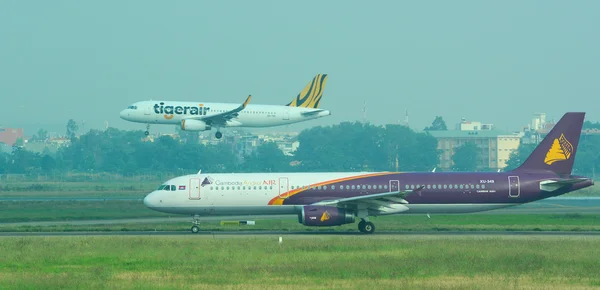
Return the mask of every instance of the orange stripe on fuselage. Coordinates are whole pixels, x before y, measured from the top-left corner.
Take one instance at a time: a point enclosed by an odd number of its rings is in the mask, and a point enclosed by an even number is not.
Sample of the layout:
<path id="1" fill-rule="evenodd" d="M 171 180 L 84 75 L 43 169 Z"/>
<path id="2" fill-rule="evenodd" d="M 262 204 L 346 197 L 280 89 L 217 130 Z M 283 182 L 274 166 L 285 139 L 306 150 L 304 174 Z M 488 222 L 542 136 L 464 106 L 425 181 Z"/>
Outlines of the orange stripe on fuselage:
<path id="1" fill-rule="evenodd" d="M 309 185 L 308 189 L 303 188 L 305 187 L 288 191 L 281 195 L 284 197 L 277 196 L 269 201 L 268 205 L 283 205 L 283 201 L 294 195 L 307 190 L 312 189 L 313 186 L 320 186 L 327 185 L 335 183 L 363 178 L 371 177 L 376 176 L 382 176 L 387 175 L 398 174 L 398 172 L 383 172 L 381 173 L 377 173 L 361 175 L 335 179 Z"/>

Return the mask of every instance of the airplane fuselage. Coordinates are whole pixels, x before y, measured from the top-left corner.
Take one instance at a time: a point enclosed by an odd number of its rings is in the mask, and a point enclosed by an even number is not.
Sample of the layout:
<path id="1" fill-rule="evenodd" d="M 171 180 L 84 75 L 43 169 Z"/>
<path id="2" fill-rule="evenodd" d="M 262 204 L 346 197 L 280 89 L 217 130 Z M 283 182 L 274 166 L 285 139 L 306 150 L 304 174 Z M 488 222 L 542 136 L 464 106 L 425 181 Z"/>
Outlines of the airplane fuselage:
<path id="1" fill-rule="evenodd" d="M 590 179 L 553 191 L 543 190 L 542 183 L 561 179 L 551 172 L 542 173 L 413 173 L 380 172 L 376 173 L 271 173 L 190 175 L 175 178 L 165 182 L 175 191 L 157 190 L 148 195 L 144 200 L 145 205 L 155 210 L 169 213 L 197 215 L 202 216 L 298 214 L 301 207 L 327 200 L 334 200 L 393 191 L 414 190 L 408 196 L 381 208 L 370 207 L 369 215 L 428 213 L 468 213 L 495 209 L 517 205 L 559 195 L 590 186 L 594 183 Z"/>
<path id="2" fill-rule="evenodd" d="M 174 101 L 142 101 L 133 104 L 120 113 L 121 118 L 128 121 L 149 124 L 172 124 L 176 125 L 181 124 L 185 118 L 208 117 L 233 110 L 240 104 L 221 103 L 184 102 Z M 322 117 L 329 116 L 330 112 L 326 110 L 299 107 L 295 107 L 272 105 L 257 105 L 249 104 L 243 110 L 239 112 L 237 117 L 233 118 L 221 127 L 269 127 L 285 125 L 315 119 Z"/>

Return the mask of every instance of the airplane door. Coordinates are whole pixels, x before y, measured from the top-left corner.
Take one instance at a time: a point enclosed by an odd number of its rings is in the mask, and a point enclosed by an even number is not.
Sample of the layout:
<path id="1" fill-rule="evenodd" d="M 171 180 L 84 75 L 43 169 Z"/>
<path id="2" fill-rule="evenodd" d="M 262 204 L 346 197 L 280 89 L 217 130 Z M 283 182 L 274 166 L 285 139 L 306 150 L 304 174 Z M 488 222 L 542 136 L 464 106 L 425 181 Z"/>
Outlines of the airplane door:
<path id="1" fill-rule="evenodd" d="M 197 200 L 201 199 L 200 192 L 200 179 L 198 178 L 192 178 L 191 180 L 190 178 L 189 193 L 189 199 L 192 200 Z"/>
<path id="2" fill-rule="evenodd" d="M 289 109 L 284 109 L 283 116 L 283 120 L 289 120 Z"/>
<path id="3" fill-rule="evenodd" d="M 282 198 L 286 198 L 286 196 L 284 194 L 289 191 L 289 185 L 288 178 L 282 177 L 283 178 L 279 178 L 279 197 Z"/>
<path id="4" fill-rule="evenodd" d="M 508 177 L 509 185 L 509 196 L 512 197 L 519 197 L 520 195 L 520 186 L 519 177 L 517 176 L 510 176 Z"/>
<path id="5" fill-rule="evenodd" d="M 151 115 L 151 108 L 149 105 L 145 107 L 144 111 L 144 115 Z"/>
<path id="6" fill-rule="evenodd" d="M 397 180 L 390 180 L 389 183 L 390 192 L 392 192 L 399 191 L 400 185 L 399 181 Z"/>

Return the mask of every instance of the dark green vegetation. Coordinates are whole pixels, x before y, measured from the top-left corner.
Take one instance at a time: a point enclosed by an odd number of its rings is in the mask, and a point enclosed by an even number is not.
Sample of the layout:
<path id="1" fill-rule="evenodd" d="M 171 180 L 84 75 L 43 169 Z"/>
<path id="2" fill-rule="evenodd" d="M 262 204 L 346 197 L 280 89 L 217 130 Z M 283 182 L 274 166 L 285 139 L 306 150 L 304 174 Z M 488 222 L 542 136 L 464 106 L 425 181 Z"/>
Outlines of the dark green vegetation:
<path id="1" fill-rule="evenodd" d="M 315 127 L 302 131 L 297 138 L 300 144 L 294 157 L 285 156 L 274 143 L 264 143 L 247 155 L 242 148 L 223 142 L 216 145 L 203 145 L 193 141 L 198 138 L 198 132 L 179 132 L 179 141 L 165 135 L 152 142 L 143 142 L 143 131 L 123 131 L 113 128 L 102 131 L 92 130 L 76 138 L 77 126 L 70 122 L 67 132 L 71 139 L 71 146 L 61 147 L 55 154 L 48 151 L 41 154 L 29 151 L 24 147 L 16 147 L 12 154 L 0 153 L 0 173 L 24 174 L 28 176 L 50 176 L 53 180 L 74 181 L 85 175 L 101 177 L 103 172 L 109 175 L 130 176 L 156 175 L 160 173 L 179 175 L 197 172 L 199 168 L 206 172 L 278 172 L 285 171 L 304 172 L 327 171 L 380 171 L 395 170 L 406 171 L 428 171 L 437 166 L 439 158 L 436 139 L 426 132 L 416 132 L 405 126 L 389 124 L 384 126 L 346 122 L 326 127 Z M 600 165 L 600 135 L 583 135 L 575 163 L 575 173 L 593 176 Z M 466 145 L 454 159 L 455 163 L 460 165 L 455 170 L 473 170 L 472 158 L 477 154 L 475 149 Z M 509 160 L 509 170 L 521 163 L 533 147 L 524 144 Z M 428 129 L 443 130 L 446 126 L 439 115 Z M 40 130 L 32 142 L 40 142 L 46 138 L 47 132 Z M 598 123 L 585 122 L 584 128 L 600 127 Z"/>
<path id="2" fill-rule="evenodd" d="M 117 237 L 28 237 L 2 238 L 0 245 L 0 287 L 16 289 L 25 288 L 134 288 L 138 289 L 171 288 L 234 288 L 238 289 L 293 288 L 395 289 L 482 288 L 490 289 L 521 288 L 560 289 L 575 287 L 600 287 L 600 278 L 597 271 L 600 267 L 600 239 L 591 238 L 464 237 L 408 237 L 396 236 L 310 237 L 284 236 L 283 244 L 279 245 L 276 237 L 243 238 L 169 237 Z"/>

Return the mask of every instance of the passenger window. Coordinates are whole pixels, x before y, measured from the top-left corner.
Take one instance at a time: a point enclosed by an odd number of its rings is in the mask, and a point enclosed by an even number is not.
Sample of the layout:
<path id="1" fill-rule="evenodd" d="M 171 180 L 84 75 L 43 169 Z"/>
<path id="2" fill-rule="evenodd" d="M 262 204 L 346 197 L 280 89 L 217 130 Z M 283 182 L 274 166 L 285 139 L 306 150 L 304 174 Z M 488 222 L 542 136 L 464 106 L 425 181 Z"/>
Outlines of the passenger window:
<path id="1" fill-rule="evenodd" d="M 362 185 L 362 189 L 366 189 L 366 185 Z"/>
<path id="2" fill-rule="evenodd" d="M 485 189 L 485 185 L 483 183 L 481 186 L 482 189 Z"/>
<path id="3" fill-rule="evenodd" d="M 384 189 L 388 189 L 388 185 L 384 185 Z"/>
<path id="4" fill-rule="evenodd" d="M 478 183 L 476 186 L 476 189 L 479 189 L 480 187 L 480 185 Z"/>
<path id="5" fill-rule="evenodd" d="M 229 190 L 230 189 L 228 185 L 226 188 L 226 190 Z"/>
<path id="6" fill-rule="evenodd" d="M 437 187 L 434 183 L 433 188 L 433 189 L 437 189 Z"/>
<path id="7" fill-rule="evenodd" d="M 353 185 L 350 187 L 354 190 L 356 187 L 357 186 Z"/>
<path id="8" fill-rule="evenodd" d="M 350 186 L 348 185 L 346 185 L 346 189 L 349 190 L 350 188 Z"/>
<path id="9" fill-rule="evenodd" d="M 463 184 L 461 184 L 460 187 L 460 189 L 463 189 Z"/>
<path id="10" fill-rule="evenodd" d="M 470 188 L 473 189 L 474 187 L 473 183 L 472 185 L 471 183 Z"/>
<path id="11" fill-rule="evenodd" d="M 333 190 L 335 190 L 335 185 L 332 185 L 331 188 Z"/>
<path id="12" fill-rule="evenodd" d="M 445 183 L 443 186 L 444 189 L 447 189 L 447 185 Z"/>
<path id="13" fill-rule="evenodd" d="M 430 189 L 431 187 L 432 186 L 428 184 L 427 187 L 427 189 Z"/>

